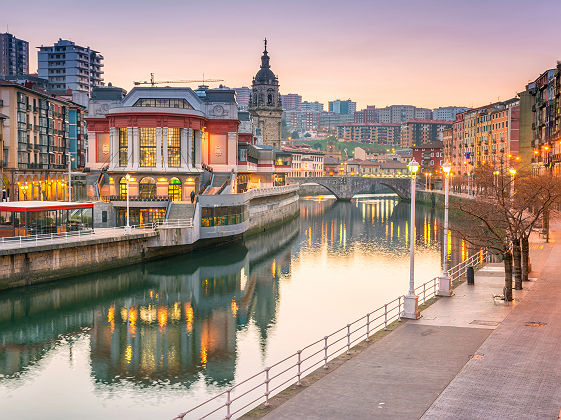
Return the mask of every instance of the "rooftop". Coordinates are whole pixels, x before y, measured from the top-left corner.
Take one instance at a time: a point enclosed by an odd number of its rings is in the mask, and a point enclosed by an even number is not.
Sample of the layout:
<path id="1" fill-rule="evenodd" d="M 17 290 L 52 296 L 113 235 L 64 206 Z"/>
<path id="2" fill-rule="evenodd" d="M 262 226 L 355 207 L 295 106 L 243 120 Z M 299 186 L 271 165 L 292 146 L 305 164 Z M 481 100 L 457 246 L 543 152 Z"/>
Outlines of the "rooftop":
<path id="1" fill-rule="evenodd" d="M 19 201 L 15 202 L 0 202 L 0 211 L 20 211 L 24 212 L 31 211 L 43 211 L 47 210 L 70 209 L 93 208 L 93 203 L 89 202 L 74 202 L 52 201 Z"/>

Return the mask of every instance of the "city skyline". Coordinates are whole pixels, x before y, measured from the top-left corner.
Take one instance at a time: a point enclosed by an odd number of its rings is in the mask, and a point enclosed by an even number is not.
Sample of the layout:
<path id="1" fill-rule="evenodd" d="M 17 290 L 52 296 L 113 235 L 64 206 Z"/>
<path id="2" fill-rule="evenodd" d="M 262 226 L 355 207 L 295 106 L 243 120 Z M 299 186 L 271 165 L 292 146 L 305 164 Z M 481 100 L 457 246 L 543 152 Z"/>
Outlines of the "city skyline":
<path id="1" fill-rule="evenodd" d="M 134 81 L 148 80 L 152 71 L 158 80 L 198 79 L 203 77 L 224 79 L 223 84 L 233 88 L 249 85 L 260 63 L 264 37 L 268 38 L 272 69 L 279 78 L 281 94 L 298 93 L 305 99 L 324 103 L 339 98 L 356 100 L 358 109 L 371 105 L 411 104 L 431 108 L 453 105 L 478 106 L 512 97 L 545 68 L 553 68 L 557 59 L 553 27 L 543 27 L 538 31 L 526 30 L 520 23 L 530 15 L 537 21 L 561 10 L 560 3 L 544 0 L 527 4 L 521 1 L 445 3 L 434 0 L 420 4 L 403 0 L 389 4 L 359 1 L 344 4 L 325 0 L 321 10 L 314 6 L 315 2 L 301 4 L 291 1 L 270 5 L 265 10 L 256 0 L 236 4 L 220 3 L 214 15 L 201 5 L 174 5 L 175 14 L 165 13 L 172 4 L 167 0 L 154 5 L 148 2 L 116 4 L 103 0 L 97 9 L 89 11 L 89 19 L 71 19 L 73 11 L 65 7 L 51 17 L 53 8 L 31 0 L 30 6 L 37 13 L 29 15 L 18 14 L 14 5 L 3 6 L 9 19 L 0 22 L 12 35 L 30 42 L 30 73 L 37 70 L 37 47 L 54 43 L 60 38 L 70 40 L 98 51 L 104 56 L 104 81 L 131 90 Z M 267 16 L 275 16 L 275 20 L 287 25 L 271 25 Z M 49 16 L 50 25 L 43 25 L 44 16 Z M 61 7 L 67 2 L 58 0 L 54 4 Z M 103 31 L 99 31 L 99 23 L 105 21 Z"/>

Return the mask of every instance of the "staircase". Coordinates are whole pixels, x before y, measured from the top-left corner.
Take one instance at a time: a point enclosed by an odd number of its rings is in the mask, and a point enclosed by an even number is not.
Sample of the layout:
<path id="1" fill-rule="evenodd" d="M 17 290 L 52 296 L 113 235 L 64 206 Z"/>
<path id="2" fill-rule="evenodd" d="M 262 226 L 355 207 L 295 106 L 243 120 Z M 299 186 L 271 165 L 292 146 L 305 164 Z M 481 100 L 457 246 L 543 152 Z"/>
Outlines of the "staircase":
<path id="1" fill-rule="evenodd" d="M 167 216 L 166 221 L 185 220 L 189 220 L 193 218 L 194 212 L 194 204 L 189 203 L 185 202 L 172 202 Z"/>
<path id="2" fill-rule="evenodd" d="M 222 173 L 216 173 L 216 171 L 213 175 L 212 182 L 205 194 L 206 195 L 216 195 L 221 193 L 222 188 L 227 181 L 229 181 L 231 174 L 230 172 Z"/>

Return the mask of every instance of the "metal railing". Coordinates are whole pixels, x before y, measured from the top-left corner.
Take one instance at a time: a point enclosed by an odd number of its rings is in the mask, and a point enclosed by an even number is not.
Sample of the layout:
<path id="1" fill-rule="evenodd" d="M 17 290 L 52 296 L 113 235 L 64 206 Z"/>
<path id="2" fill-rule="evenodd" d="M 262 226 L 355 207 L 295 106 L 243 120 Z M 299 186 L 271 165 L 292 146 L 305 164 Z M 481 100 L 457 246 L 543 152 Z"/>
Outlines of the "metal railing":
<path id="1" fill-rule="evenodd" d="M 350 355 L 351 348 L 363 340 L 367 342 L 373 334 L 382 329 L 386 330 L 389 324 L 395 321 L 401 321 L 401 315 L 404 303 L 404 296 L 402 295 L 370 312 L 341 328 L 302 348 L 278 362 L 264 368 L 250 377 L 228 388 L 211 398 L 184 412 L 177 415 L 173 420 L 183 420 L 185 417 L 203 419 L 213 415 L 228 419 L 241 414 L 251 406 L 261 402 L 267 407 L 272 396 L 293 384 L 301 385 L 301 379 L 320 366 L 327 370 L 330 361 L 344 353 Z M 485 262 L 488 256 L 487 251 L 482 250 L 449 270 L 452 281 L 456 281 L 465 274 L 468 266 L 473 265 L 475 269 Z M 416 293 L 419 298 L 419 305 L 424 303 L 436 296 L 438 284 L 438 276 L 415 288 Z"/>
<path id="2" fill-rule="evenodd" d="M 19 247 L 34 245 L 38 245 L 48 240 L 82 238 L 92 237 L 96 234 L 96 229 L 84 229 L 80 230 L 55 233 L 40 234 L 24 236 L 0 237 L 0 244 L 10 244 Z M 144 224 L 133 225 L 129 226 L 131 232 L 140 230 L 145 231 L 154 231 L 159 227 L 166 227 L 189 228 L 193 228 L 193 219 L 175 219 L 164 221 L 162 220 Z M 104 232 L 111 230 L 126 233 L 127 226 L 120 226 L 109 228 L 102 228 Z"/>

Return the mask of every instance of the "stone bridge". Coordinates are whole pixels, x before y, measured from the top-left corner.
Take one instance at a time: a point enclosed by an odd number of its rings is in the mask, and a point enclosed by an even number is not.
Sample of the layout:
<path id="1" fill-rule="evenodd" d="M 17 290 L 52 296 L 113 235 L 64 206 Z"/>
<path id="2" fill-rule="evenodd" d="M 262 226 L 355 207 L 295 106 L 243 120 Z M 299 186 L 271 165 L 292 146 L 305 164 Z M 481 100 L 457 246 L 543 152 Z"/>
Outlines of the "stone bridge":
<path id="1" fill-rule="evenodd" d="M 299 177 L 287 178 L 287 182 L 291 184 L 317 184 L 323 186 L 336 196 L 337 200 L 350 200 L 354 195 L 361 194 L 365 194 L 370 192 L 374 184 L 383 185 L 389 188 L 397 194 L 400 198 L 409 200 L 410 196 L 410 178 L 406 177 L 370 177 L 338 176 L 331 176 L 329 177 Z"/>

